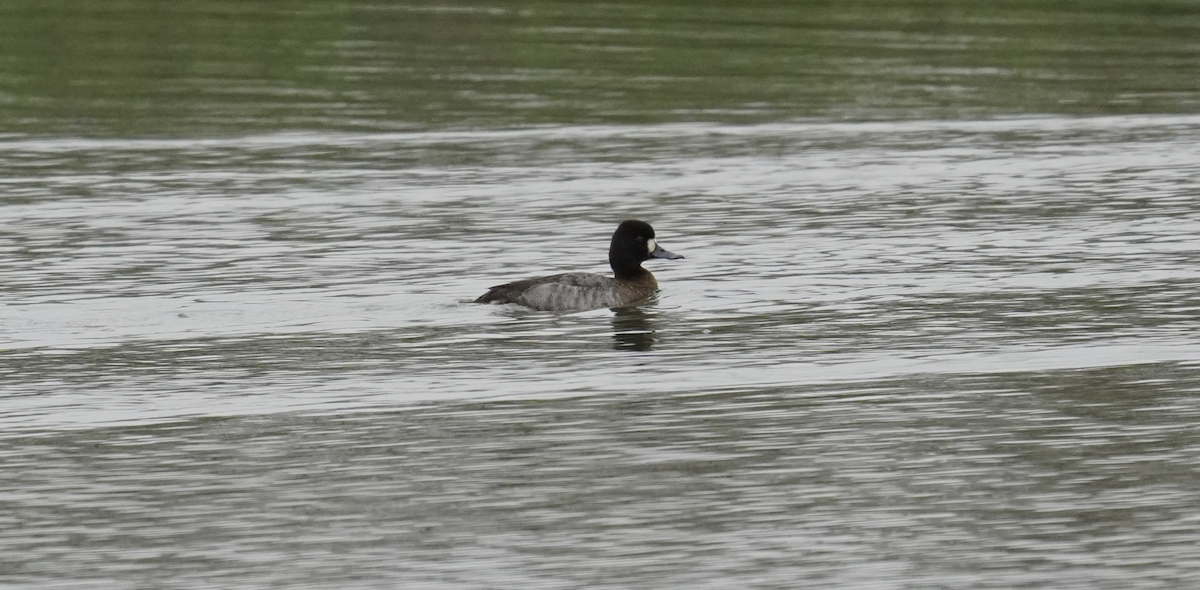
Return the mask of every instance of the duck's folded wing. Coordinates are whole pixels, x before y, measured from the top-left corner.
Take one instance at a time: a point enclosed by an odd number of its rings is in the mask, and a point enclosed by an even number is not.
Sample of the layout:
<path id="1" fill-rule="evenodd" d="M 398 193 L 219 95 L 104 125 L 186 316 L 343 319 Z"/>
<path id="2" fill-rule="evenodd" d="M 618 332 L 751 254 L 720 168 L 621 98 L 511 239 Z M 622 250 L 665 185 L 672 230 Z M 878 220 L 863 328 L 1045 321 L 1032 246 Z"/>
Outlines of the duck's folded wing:
<path id="1" fill-rule="evenodd" d="M 618 293 L 613 289 L 612 279 L 599 275 L 584 273 L 571 273 L 555 277 L 553 282 L 539 282 L 525 289 L 516 302 L 538 310 L 560 311 L 595 309 L 620 305 Z"/>
<path id="2" fill-rule="evenodd" d="M 548 284 L 561 284 L 596 290 L 608 289 L 612 287 L 614 281 L 612 278 L 598 274 L 578 272 L 576 273 L 568 273 L 549 277 L 544 282 Z"/>

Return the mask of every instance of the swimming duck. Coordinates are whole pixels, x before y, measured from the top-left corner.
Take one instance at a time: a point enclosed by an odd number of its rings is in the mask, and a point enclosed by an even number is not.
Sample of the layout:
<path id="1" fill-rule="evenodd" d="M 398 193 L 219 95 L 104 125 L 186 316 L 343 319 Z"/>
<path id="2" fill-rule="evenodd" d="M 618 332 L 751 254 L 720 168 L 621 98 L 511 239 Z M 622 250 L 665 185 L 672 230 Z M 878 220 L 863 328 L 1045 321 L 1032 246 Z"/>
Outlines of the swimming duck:
<path id="1" fill-rule="evenodd" d="M 651 258 L 680 259 L 685 257 L 667 251 L 656 243 L 654 229 L 646 222 L 635 220 L 622 221 L 614 233 L 609 250 L 609 262 L 615 276 L 611 278 L 594 273 L 570 273 L 523 280 L 492 287 L 474 303 L 514 303 L 542 311 L 574 311 L 591 309 L 624 307 L 646 298 L 658 290 L 658 284 L 654 276 L 640 265 Z"/>

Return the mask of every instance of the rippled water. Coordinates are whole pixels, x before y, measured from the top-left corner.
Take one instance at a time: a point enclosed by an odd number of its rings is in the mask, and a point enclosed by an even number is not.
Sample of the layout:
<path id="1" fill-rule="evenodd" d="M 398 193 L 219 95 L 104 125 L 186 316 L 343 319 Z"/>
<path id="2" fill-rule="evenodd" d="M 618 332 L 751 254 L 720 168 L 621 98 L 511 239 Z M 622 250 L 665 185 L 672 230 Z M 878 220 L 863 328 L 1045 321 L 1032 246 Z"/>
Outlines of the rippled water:
<path id="1" fill-rule="evenodd" d="M 0 9 L 0 588 L 1191 588 L 1200 584 L 1200 152 L 1200 4 L 1165 0 L 756 2 L 320 1 L 5 0 Z M 652 221 L 662 244 L 687 259 L 649 262 L 663 290 L 638 308 L 553 314 L 469 303 L 491 284 L 564 271 L 605 271 L 609 235 L 622 218 Z"/>
<path id="2" fill-rule="evenodd" d="M 751 3 L 644 0 L 597 3 L 527 0 L 290 1 L 148 0 L 5 0 L 0 12 L 0 133 L 63 134 L 106 137 L 223 135 L 290 130 L 366 131 L 554 125 L 685 122 L 768 123 L 803 117 L 856 120 L 875 119 L 985 118 L 996 115 L 1194 113 L 1200 111 L 1200 4 L 1187 0 L 1091 0 L 1085 3 L 1036 0 L 845 0 L 833 3 L 761 0 Z"/>
<path id="3" fill-rule="evenodd" d="M 0 276 L 0 467 L 8 482 L 0 493 L 0 574 L 13 586 L 325 587 L 334 584 L 389 587 L 1185 587 L 1200 580 L 1195 550 L 1200 540 L 1200 294 L 1199 117 L 1158 116 L 887 123 L 690 124 L 388 134 L 290 133 L 207 140 L 16 137 L 0 142 L 3 191 Z M 617 221 L 629 216 L 654 222 L 662 244 L 687 259 L 649 262 L 663 289 L 654 301 L 630 310 L 552 314 L 469 304 L 486 287 L 514 278 L 569 270 L 604 271 L 607 241 Z"/>

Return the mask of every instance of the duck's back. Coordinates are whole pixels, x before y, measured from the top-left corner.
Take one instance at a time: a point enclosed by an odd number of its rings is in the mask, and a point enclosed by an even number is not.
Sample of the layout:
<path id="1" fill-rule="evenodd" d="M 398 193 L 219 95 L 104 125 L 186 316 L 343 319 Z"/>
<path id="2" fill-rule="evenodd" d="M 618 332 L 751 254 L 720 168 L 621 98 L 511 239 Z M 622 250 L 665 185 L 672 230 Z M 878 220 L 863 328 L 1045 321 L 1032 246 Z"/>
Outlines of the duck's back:
<path id="1" fill-rule="evenodd" d="M 647 281 L 632 283 L 592 273 L 569 273 L 558 275 L 524 280 L 493 287 L 474 302 L 479 303 L 515 303 L 541 311 L 564 311 L 619 307 L 632 303 L 653 293 L 658 286 L 651 275 Z"/>

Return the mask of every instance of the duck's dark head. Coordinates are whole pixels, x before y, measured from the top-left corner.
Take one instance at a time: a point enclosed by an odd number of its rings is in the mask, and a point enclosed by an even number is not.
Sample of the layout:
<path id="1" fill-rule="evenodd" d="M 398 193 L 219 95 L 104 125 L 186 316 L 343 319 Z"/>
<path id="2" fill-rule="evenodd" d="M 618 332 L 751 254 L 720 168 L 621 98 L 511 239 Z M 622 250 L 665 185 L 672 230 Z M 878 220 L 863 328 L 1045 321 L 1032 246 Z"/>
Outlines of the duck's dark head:
<path id="1" fill-rule="evenodd" d="M 683 256 L 667 251 L 657 244 L 654 230 L 648 223 L 637 220 L 628 220 L 622 222 L 613 235 L 609 253 L 609 262 L 617 278 L 633 278 L 646 271 L 640 266 L 643 261 L 653 258 L 674 259 L 683 259 Z"/>

